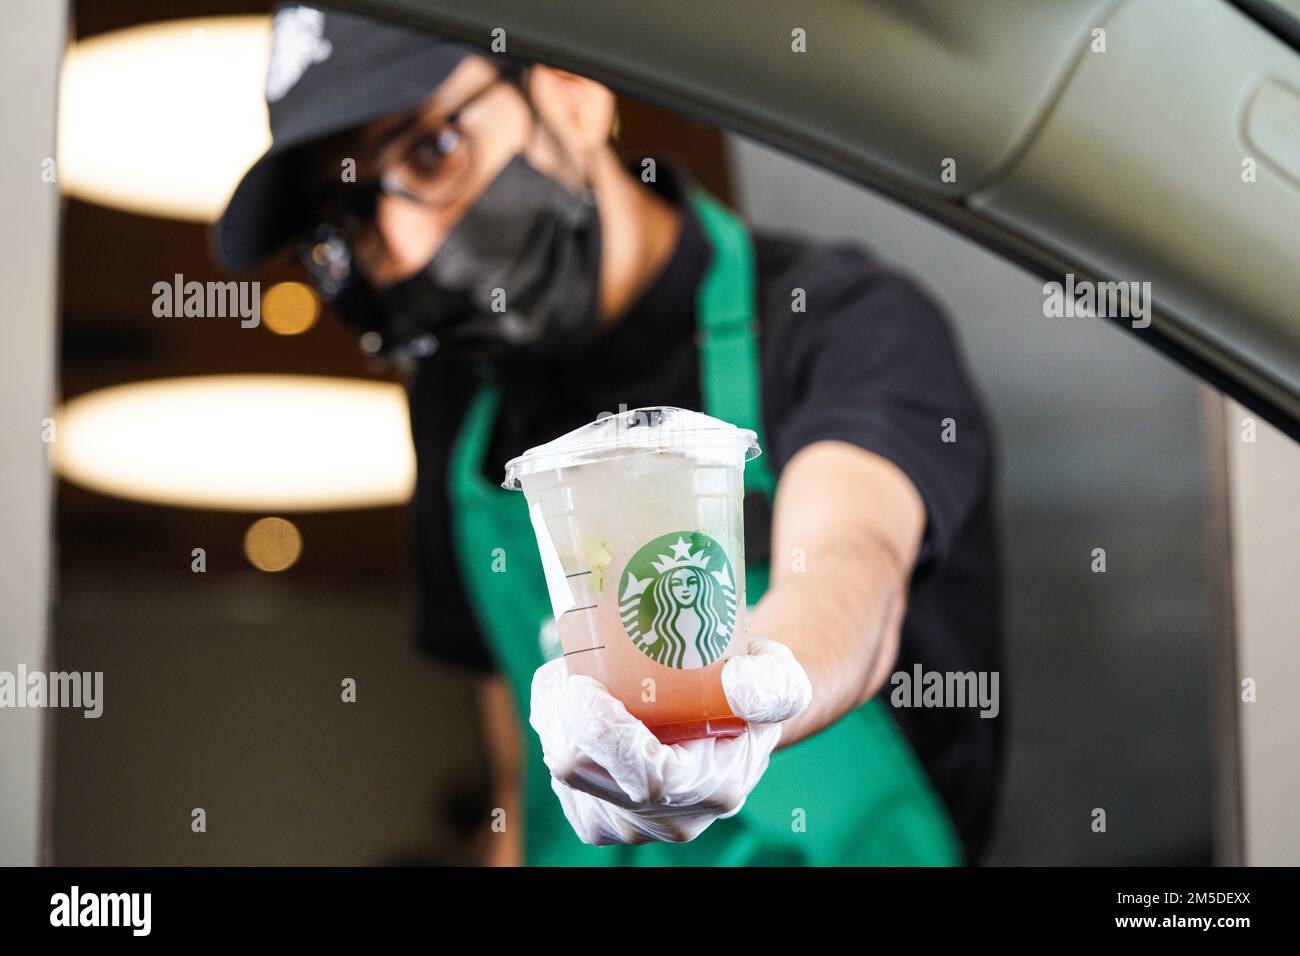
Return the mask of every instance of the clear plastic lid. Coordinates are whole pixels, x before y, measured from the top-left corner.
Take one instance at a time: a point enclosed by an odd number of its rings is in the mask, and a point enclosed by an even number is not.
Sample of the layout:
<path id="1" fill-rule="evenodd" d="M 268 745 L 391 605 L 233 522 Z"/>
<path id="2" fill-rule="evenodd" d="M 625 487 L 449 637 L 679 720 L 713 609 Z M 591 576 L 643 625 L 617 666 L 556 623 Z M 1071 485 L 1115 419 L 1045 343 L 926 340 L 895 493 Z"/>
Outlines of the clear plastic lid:
<path id="1" fill-rule="evenodd" d="M 667 406 L 653 406 L 603 416 L 547 443 L 530 449 L 508 462 L 502 488 L 520 489 L 522 478 L 535 473 L 607 460 L 621 456 L 652 453 L 681 455 L 692 459 L 728 464 L 748 461 L 761 453 L 755 432 L 698 412 Z"/>

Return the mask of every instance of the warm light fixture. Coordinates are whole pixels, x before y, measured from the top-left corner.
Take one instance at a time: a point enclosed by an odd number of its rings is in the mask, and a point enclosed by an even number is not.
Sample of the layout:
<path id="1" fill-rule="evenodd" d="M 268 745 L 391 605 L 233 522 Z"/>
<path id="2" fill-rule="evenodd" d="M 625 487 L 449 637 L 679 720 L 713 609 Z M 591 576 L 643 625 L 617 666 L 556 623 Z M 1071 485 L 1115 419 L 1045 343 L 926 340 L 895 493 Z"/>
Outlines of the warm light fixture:
<path id="1" fill-rule="evenodd" d="M 234 375 L 153 380 L 92 391 L 71 400 L 58 412 L 52 454 L 57 472 L 74 483 L 111 495 L 162 504 L 241 511 L 304 511 L 394 505 L 407 501 L 413 488 L 415 465 L 404 390 L 396 384 L 327 377 L 278 375 Z"/>
<path id="2" fill-rule="evenodd" d="M 278 517 L 265 517 L 254 522 L 247 531 L 244 538 L 244 548 L 246 557 L 253 566 L 265 572 L 276 573 L 289 569 L 297 562 L 302 550 L 302 538 L 299 529 L 291 522 Z"/>
<path id="3" fill-rule="evenodd" d="M 186 220 L 214 222 L 243 173 L 271 142 L 262 92 L 270 46 L 270 20 L 265 15 L 174 20 L 95 35 L 70 46 L 63 61 L 58 112 L 57 178 L 66 194 L 128 211 Z"/>
<path id="4" fill-rule="evenodd" d="M 261 306 L 261 319 L 264 326 L 274 333 L 286 336 L 300 334 L 311 328 L 316 322 L 320 313 L 320 303 L 316 292 L 307 284 L 295 281 L 283 281 L 272 286 L 263 294 Z"/>

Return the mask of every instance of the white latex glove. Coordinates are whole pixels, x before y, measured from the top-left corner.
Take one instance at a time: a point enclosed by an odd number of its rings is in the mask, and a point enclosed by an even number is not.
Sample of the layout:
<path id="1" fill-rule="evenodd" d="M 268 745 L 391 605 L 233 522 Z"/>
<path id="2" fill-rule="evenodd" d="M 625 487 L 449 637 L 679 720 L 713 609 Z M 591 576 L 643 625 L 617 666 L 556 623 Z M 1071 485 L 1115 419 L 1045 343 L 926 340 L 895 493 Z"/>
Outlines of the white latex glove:
<path id="1" fill-rule="evenodd" d="M 737 814 L 767 767 L 781 734 L 780 722 L 800 714 L 811 702 L 812 690 L 806 673 L 785 644 L 758 638 L 749 640 L 748 654 L 728 659 L 720 677 L 732 713 L 748 722 L 747 732 L 736 737 L 699 739 L 665 746 L 598 681 L 586 676 L 570 676 L 563 658 L 548 662 L 535 672 L 531 690 L 530 723 L 539 736 L 554 790 L 572 827 L 584 843 L 596 845 L 691 841 L 716 820 Z"/>

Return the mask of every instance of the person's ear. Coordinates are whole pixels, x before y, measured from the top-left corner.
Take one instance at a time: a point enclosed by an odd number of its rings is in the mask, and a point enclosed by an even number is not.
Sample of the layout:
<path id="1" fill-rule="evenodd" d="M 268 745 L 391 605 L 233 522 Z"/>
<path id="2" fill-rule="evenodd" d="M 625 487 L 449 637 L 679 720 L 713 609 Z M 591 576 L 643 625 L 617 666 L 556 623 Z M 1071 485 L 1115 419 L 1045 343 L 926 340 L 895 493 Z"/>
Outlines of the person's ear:
<path id="1" fill-rule="evenodd" d="M 563 139 L 565 148 L 574 154 L 586 156 L 609 142 L 616 114 L 616 97 L 607 87 L 590 79 L 542 65 L 535 65 L 529 70 L 528 85 L 534 105 L 542 119 L 555 134 Z"/>

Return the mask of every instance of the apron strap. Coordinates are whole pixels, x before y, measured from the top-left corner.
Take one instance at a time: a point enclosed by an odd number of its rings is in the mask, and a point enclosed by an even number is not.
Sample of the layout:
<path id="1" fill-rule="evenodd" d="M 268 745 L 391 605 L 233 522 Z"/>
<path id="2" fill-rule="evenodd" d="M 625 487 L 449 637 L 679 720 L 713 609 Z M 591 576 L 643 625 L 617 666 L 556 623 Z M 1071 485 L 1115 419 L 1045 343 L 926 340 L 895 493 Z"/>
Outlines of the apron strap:
<path id="1" fill-rule="evenodd" d="M 761 399 L 761 362 L 758 344 L 756 273 L 752 243 L 745 225 L 732 213 L 703 191 L 695 190 L 689 198 L 712 249 L 712 262 L 696 294 L 697 336 L 704 410 L 709 414 L 755 432 L 760 448 L 766 448 Z M 495 376 L 488 365 L 479 368 L 481 384 L 472 399 L 453 454 L 452 485 L 460 490 L 482 485 L 479 469 L 487 451 L 498 398 Z M 767 455 L 761 455 L 745 465 L 745 490 L 763 494 L 770 503 L 777 484 Z"/>
<path id="2" fill-rule="evenodd" d="M 756 432 L 760 448 L 766 447 L 762 421 L 760 352 L 758 345 L 756 271 L 752 244 L 746 226 L 732 213 L 703 191 L 695 190 L 690 200 L 713 251 L 713 260 L 697 292 L 696 302 L 702 389 L 706 413 Z M 748 490 L 761 491 L 770 501 L 776 484 L 767 456 L 760 455 L 745 467 L 745 485 Z"/>
<path id="3" fill-rule="evenodd" d="M 487 364 L 476 368 L 478 383 L 472 395 L 450 455 L 448 473 L 449 497 L 454 501 L 477 495 L 492 495 L 496 492 L 506 493 L 505 489 L 492 487 L 484 478 L 480 469 L 485 461 L 496 415 L 499 393 L 493 370 Z"/>

